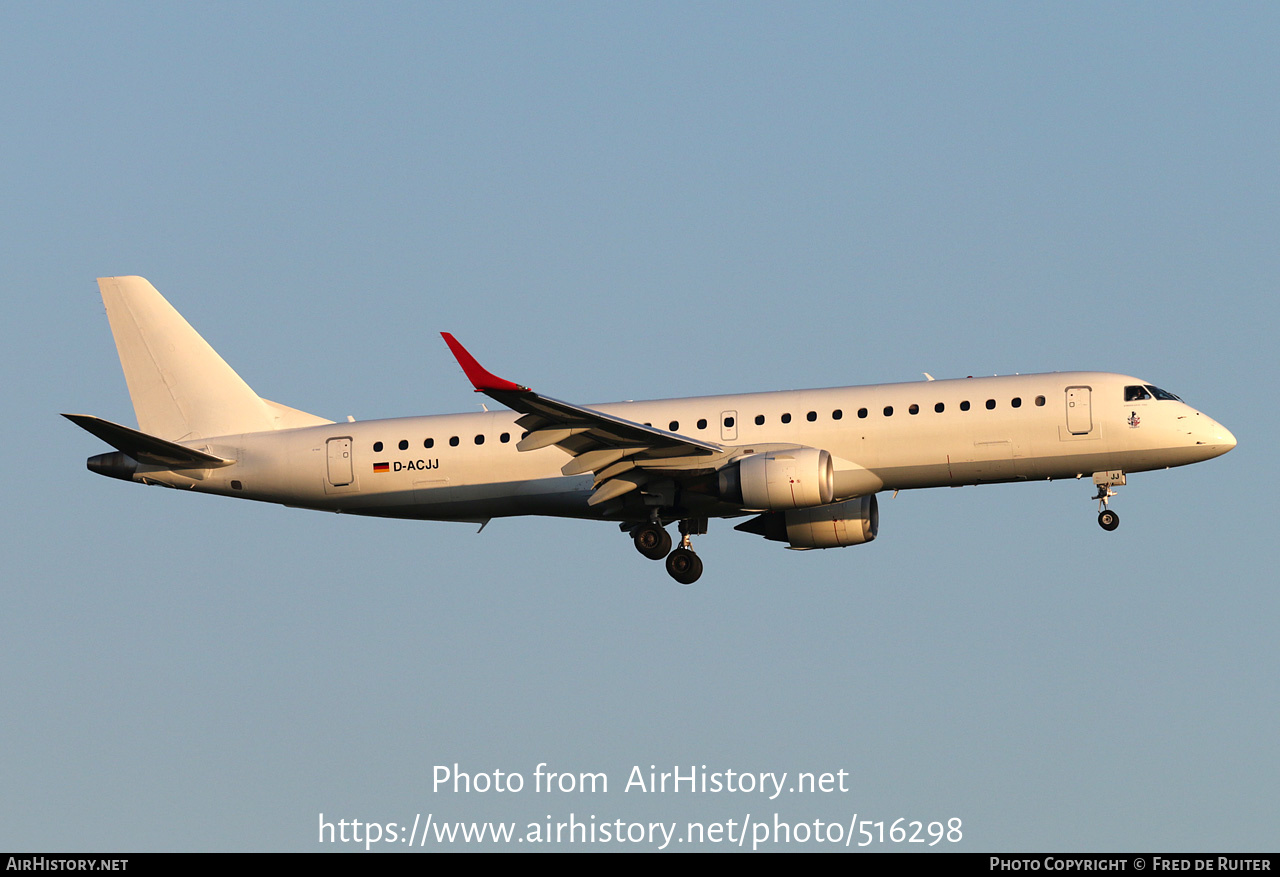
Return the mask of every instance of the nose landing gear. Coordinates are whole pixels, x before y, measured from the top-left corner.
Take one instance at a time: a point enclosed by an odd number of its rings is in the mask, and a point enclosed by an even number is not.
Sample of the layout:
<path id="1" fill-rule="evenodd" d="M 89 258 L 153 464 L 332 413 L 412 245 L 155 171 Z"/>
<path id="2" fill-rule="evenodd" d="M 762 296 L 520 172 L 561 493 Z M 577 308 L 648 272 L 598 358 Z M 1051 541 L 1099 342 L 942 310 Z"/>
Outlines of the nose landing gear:
<path id="1" fill-rule="evenodd" d="M 1117 495 L 1112 486 L 1124 485 L 1126 481 L 1125 474 L 1120 471 L 1094 472 L 1093 479 L 1098 488 L 1097 494 L 1092 498 L 1099 503 L 1098 523 L 1105 531 L 1113 531 L 1118 528 L 1120 521 L 1119 515 L 1107 508 L 1108 500 Z"/>
<path id="2" fill-rule="evenodd" d="M 1119 517 L 1116 512 L 1109 510 L 1104 510 L 1099 513 L 1098 518 L 1099 525 L 1106 531 L 1114 531 L 1119 525 Z"/>

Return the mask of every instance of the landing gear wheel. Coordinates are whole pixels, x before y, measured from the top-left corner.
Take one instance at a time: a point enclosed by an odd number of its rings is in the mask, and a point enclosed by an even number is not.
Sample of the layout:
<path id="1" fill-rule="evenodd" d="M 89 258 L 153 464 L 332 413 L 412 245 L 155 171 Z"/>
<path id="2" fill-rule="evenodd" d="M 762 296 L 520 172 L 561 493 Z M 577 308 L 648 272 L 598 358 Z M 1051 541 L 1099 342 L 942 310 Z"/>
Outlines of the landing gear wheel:
<path id="1" fill-rule="evenodd" d="M 646 524 L 637 528 L 633 533 L 633 539 L 636 549 L 647 558 L 654 560 L 659 560 L 667 556 L 671 549 L 672 539 L 665 529 L 655 524 Z"/>
<path id="2" fill-rule="evenodd" d="M 677 548 L 668 555 L 666 561 L 666 567 L 669 574 L 678 582 L 685 585 L 690 585 L 698 580 L 703 570 L 703 564 L 697 555 L 691 550 L 687 548 Z"/>
<path id="3" fill-rule="evenodd" d="M 1118 514 L 1110 510 L 1103 510 L 1098 517 L 1098 523 L 1105 531 L 1114 531 L 1119 525 L 1119 518 Z"/>

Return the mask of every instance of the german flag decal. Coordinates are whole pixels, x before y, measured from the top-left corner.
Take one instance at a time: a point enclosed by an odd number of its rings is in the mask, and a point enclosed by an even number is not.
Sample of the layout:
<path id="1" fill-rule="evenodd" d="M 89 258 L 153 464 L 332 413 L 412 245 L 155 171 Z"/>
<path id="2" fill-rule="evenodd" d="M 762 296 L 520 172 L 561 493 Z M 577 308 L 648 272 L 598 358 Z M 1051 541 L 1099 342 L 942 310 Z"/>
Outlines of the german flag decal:
<path id="1" fill-rule="evenodd" d="M 389 472 L 389 464 L 386 462 L 375 462 L 373 465 L 373 469 L 375 473 L 385 473 Z"/>

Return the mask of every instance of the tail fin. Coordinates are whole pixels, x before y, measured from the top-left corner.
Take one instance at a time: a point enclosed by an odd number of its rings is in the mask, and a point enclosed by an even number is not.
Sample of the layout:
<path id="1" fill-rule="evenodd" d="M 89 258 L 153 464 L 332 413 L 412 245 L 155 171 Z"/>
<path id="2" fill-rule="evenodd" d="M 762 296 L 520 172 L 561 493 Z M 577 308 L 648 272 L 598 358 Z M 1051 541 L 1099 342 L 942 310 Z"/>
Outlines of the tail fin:
<path id="1" fill-rule="evenodd" d="M 141 432 L 169 440 L 178 441 L 327 423 L 331 421 L 261 399 L 163 297 L 146 279 L 134 276 L 97 279 Z"/>

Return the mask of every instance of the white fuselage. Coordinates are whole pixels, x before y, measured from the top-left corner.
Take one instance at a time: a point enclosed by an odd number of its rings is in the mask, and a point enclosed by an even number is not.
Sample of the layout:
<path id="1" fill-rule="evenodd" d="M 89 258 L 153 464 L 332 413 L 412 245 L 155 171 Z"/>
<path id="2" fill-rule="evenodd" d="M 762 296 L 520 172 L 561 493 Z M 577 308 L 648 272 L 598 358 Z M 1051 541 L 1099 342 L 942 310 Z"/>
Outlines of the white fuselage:
<path id="1" fill-rule="evenodd" d="M 602 404 L 590 407 L 620 418 L 747 452 L 758 444 L 805 446 L 827 450 L 835 460 L 836 500 L 890 490 L 1081 476 L 1104 471 L 1134 472 L 1188 464 L 1223 454 L 1236 445 L 1233 435 L 1216 421 L 1174 398 L 1125 401 L 1126 388 L 1149 384 L 1136 378 L 1100 372 L 1073 372 L 948 380 Z M 571 455 L 554 446 L 520 453 L 515 446 L 522 436 L 515 412 L 497 411 L 340 423 L 206 439 L 182 444 L 237 461 L 226 468 L 173 472 L 139 467 L 134 480 L 335 512 L 436 520 L 477 520 L 523 514 L 622 519 L 628 516 L 589 507 L 593 476 L 560 474 Z M 742 508 L 701 496 L 697 514 L 743 514 Z"/>

